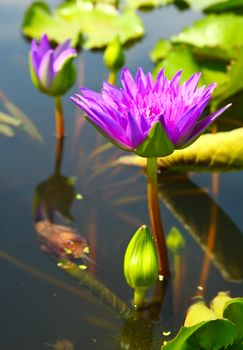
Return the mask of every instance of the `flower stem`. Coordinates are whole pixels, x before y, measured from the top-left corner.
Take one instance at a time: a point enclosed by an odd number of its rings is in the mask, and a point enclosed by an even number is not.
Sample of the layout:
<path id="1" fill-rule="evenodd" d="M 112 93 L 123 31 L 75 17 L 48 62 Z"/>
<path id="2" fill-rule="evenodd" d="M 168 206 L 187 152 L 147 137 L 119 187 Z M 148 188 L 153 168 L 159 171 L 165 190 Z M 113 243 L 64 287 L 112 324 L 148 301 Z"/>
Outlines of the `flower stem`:
<path id="1" fill-rule="evenodd" d="M 143 288 L 136 288 L 138 289 L 134 289 L 134 298 L 133 303 L 134 301 L 134 306 L 137 310 L 138 309 L 144 306 L 145 292 L 147 291 Z"/>
<path id="2" fill-rule="evenodd" d="M 56 137 L 59 138 L 63 138 L 64 136 L 64 124 L 63 113 L 61 100 L 61 96 L 57 96 L 53 99 L 55 99 L 55 110 L 56 128 Z"/>
<path id="3" fill-rule="evenodd" d="M 113 85 L 114 85 L 116 81 L 117 73 L 116 71 L 110 71 L 108 79 L 108 82 Z"/>
<path id="4" fill-rule="evenodd" d="M 153 157 L 149 157 L 151 158 L 147 158 L 147 185 L 148 207 L 153 236 L 158 256 L 159 268 L 159 275 L 162 275 L 164 277 L 168 277 L 170 273 L 169 268 L 169 263 L 167 250 L 164 232 L 161 218 L 159 200 L 158 196 L 157 179 L 157 158 Z"/>

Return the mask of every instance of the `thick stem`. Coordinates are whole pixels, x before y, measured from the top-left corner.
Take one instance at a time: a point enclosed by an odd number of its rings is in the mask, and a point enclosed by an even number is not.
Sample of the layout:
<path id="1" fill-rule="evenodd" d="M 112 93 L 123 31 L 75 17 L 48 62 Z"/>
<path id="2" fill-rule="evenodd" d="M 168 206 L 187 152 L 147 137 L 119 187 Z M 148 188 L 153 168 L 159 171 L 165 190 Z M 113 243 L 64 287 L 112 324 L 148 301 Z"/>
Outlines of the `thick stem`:
<path id="1" fill-rule="evenodd" d="M 56 137 L 59 138 L 63 138 L 64 136 L 64 124 L 63 113 L 62 109 L 61 96 L 57 96 L 53 99 L 55 99 L 55 111 L 56 129 Z"/>
<path id="2" fill-rule="evenodd" d="M 148 203 L 148 207 L 153 236 L 158 256 L 159 268 L 159 275 L 162 275 L 164 277 L 168 277 L 170 273 L 169 268 L 169 263 L 167 250 L 164 232 L 161 218 L 159 200 L 158 196 L 157 179 L 157 158 L 153 157 L 147 159 L 147 185 Z"/>

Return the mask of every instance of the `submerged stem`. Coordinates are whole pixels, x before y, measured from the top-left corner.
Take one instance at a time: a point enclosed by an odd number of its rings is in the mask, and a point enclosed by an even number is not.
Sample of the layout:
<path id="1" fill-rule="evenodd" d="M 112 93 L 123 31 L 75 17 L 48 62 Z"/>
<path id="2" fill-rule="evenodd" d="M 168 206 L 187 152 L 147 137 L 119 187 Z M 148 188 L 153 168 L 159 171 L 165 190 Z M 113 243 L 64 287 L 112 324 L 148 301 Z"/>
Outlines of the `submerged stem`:
<path id="1" fill-rule="evenodd" d="M 64 124 L 63 113 L 61 100 L 61 96 L 57 96 L 53 99 L 55 99 L 55 110 L 56 128 L 56 137 L 59 138 L 63 138 L 64 134 Z"/>
<path id="2" fill-rule="evenodd" d="M 158 196 L 157 179 L 157 158 L 153 157 L 147 159 L 147 187 L 148 203 L 148 207 L 153 236 L 158 256 L 159 268 L 159 275 L 162 275 L 164 277 L 168 277 L 170 273 L 169 268 L 169 263 L 167 250 L 164 232 L 161 218 L 159 200 Z"/>

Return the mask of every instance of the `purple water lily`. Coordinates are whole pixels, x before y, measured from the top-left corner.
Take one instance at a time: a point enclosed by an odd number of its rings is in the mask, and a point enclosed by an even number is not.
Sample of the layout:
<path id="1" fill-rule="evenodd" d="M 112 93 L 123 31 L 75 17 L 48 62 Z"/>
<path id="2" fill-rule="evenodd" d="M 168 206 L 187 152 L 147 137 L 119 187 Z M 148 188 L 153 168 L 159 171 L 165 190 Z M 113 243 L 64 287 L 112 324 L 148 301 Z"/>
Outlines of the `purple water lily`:
<path id="1" fill-rule="evenodd" d="M 101 94 L 81 87 L 81 95 L 77 94 L 71 99 L 87 113 L 87 119 L 105 136 L 120 147 L 128 151 L 134 151 L 139 154 L 146 157 L 163 156 L 173 152 L 174 149 L 183 148 L 189 144 L 195 139 L 221 114 L 231 105 L 225 106 L 209 116 L 201 118 L 202 113 L 210 100 L 216 84 L 211 84 L 207 87 L 204 86 L 197 89 L 201 73 L 197 73 L 191 76 L 187 81 L 180 85 L 180 79 L 182 71 L 178 71 L 170 81 L 164 76 L 164 68 L 160 71 L 155 82 L 149 72 L 146 76 L 141 68 L 139 67 L 135 81 L 126 66 L 121 73 L 121 79 L 122 89 L 104 82 Z M 165 141 L 166 146 L 162 147 Z"/>
<path id="2" fill-rule="evenodd" d="M 37 41 L 33 40 L 30 53 L 30 67 L 32 79 L 35 86 L 44 92 L 51 95 L 60 95 L 67 91 L 75 81 L 75 69 L 72 65 L 73 58 L 77 56 L 76 50 L 70 46 L 70 40 L 68 40 L 59 45 L 54 49 L 51 48 L 47 35 L 44 35 L 41 39 L 38 46 Z"/>

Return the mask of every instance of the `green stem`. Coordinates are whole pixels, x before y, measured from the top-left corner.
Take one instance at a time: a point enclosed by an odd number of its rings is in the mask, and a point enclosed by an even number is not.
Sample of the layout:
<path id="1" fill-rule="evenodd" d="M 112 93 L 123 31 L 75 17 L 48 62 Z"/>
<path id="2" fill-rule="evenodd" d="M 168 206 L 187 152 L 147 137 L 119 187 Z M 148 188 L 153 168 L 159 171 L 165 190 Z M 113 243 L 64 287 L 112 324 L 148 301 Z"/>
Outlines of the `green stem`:
<path id="1" fill-rule="evenodd" d="M 116 80 L 117 72 L 115 71 L 110 71 L 108 79 L 108 82 L 113 85 L 115 84 Z"/>
<path id="2" fill-rule="evenodd" d="M 148 203 L 148 207 L 153 236 L 158 256 L 159 268 L 159 275 L 162 275 L 164 277 L 168 277 L 170 273 L 169 268 L 169 263 L 167 250 L 164 232 L 161 218 L 159 201 L 157 183 L 157 158 L 153 157 L 147 159 L 147 187 Z"/>
<path id="3" fill-rule="evenodd" d="M 55 110 L 56 128 L 56 137 L 59 138 L 63 138 L 64 136 L 64 124 L 63 113 L 61 100 L 61 96 L 57 96 L 53 99 L 55 99 Z"/>
<path id="4" fill-rule="evenodd" d="M 134 307 L 137 309 L 142 308 L 144 306 L 145 294 L 146 290 L 143 288 L 136 288 L 138 289 L 134 289 Z"/>

